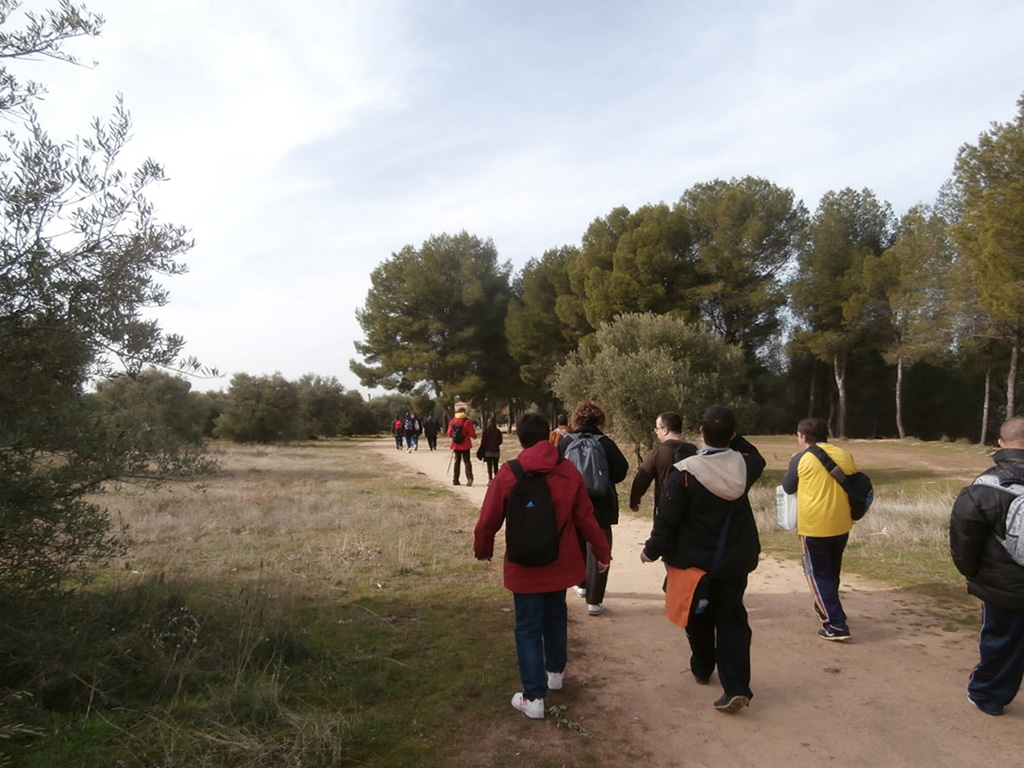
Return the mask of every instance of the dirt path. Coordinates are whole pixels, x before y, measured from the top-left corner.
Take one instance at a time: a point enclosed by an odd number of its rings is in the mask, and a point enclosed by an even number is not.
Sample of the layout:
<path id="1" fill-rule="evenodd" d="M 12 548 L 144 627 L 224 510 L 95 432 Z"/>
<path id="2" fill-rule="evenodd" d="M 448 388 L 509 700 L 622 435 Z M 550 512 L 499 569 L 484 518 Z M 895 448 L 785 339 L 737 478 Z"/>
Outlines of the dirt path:
<path id="1" fill-rule="evenodd" d="M 614 555 L 604 616 L 588 617 L 585 604 L 570 592 L 570 663 L 566 678 L 566 693 L 575 685 L 586 690 L 573 709 L 591 730 L 608 741 L 607 765 L 643 765 L 655 768 L 715 766 L 814 766 L 967 768 L 1024 764 L 1024 698 L 1012 704 L 1002 718 L 983 715 L 966 701 L 965 682 L 976 659 L 976 637 L 972 632 L 945 629 L 926 599 L 856 577 L 844 577 L 843 597 L 854 637 L 846 645 L 818 640 L 809 593 L 798 564 L 766 557 L 751 577 L 746 601 L 754 634 L 752 656 L 754 698 L 750 707 L 734 717 L 715 712 L 710 704 L 721 693 L 716 676 L 709 687 L 696 685 L 688 671 L 689 652 L 683 632 L 663 618 L 661 564 L 640 564 L 638 554 L 649 531 L 649 521 L 624 515 L 615 530 Z M 477 485 L 453 487 L 446 471 L 448 451 L 428 452 L 425 442 L 411 455 L 381 440 L 373 449 L 457 492 L 479 508 L 486 490 L 486 469 L 474 459 Z M 494 562 L 495 580 L 500 580 L 500 563 Z"/>

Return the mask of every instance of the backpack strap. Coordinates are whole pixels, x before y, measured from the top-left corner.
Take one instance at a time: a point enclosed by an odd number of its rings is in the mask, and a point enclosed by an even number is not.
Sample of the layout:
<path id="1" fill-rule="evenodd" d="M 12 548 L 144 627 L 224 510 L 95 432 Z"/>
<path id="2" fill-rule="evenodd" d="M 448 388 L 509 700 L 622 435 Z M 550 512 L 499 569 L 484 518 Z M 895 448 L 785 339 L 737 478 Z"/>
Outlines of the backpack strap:
<path id="1" fill-rule="evenodd" d="M 978 476 L 971 484 L 984 485 L 989 486 L 1017 496 L 1024 495 L 1024 485 L 1017 483 L 1003 484 L 997 475 L 987 473 Z"/>
<path id="2" fill-rule="evenodd" d="M 841 485 L 845 483 L 848 477 L 845 473 L 828 454 L 816 444 L 808 446 L 807 451 L 813 455 L 818 459 L 833 478 Z"/>

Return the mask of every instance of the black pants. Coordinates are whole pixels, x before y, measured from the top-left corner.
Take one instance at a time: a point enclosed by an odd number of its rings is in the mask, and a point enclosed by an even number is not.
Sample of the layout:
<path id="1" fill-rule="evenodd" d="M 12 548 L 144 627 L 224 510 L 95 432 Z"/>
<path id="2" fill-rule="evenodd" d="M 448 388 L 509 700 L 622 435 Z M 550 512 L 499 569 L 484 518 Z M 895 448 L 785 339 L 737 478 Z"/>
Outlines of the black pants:
<path id="1" fill-rule="evenodd" d="M 708 606 L 702 614 L 695 614 L 691 611 L 686 632 L 691 649 L 691 671 L 696 677 L 707 678 L 717 666 L 719 679 L 726 694 L 752 697 L 750 686 L 750 647 L 752 635 L 743 599 L 747 583 L 747 576 L 712 579 Z"/>
<path id="2" fill-rule="evenodd" d="M 586 589 L 586 601 L 588 605 L 598 605 L 603 603 L 607 585 L 610 568 L 602 573 L 598 571 L 597 562 L 590 545 L 582 535 L 577 533 L 578 539 L 586 566 L 586 581 L 578 586 Z M 612 545 L 612 529 L 611 525 L 600 524 L 608 540 L 609 549 Z"/>
<path id="3" fill-rule="evenodd" d="M 467 480 L 471 482 L 473 479 L 473 474 L 471 460 L 471 450 L 454 450 L 454 467 L 453 484 L 460 484 L 460 474 L 461 466 L 460 462 L 465 462 L 466 476 Z"/>

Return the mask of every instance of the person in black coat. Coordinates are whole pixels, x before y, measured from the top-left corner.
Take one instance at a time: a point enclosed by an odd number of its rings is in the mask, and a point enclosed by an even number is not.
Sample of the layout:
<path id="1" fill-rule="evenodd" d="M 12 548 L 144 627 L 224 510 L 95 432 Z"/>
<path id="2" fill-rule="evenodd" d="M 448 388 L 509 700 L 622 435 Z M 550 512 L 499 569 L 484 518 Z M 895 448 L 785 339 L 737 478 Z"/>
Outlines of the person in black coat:
<path id="1" fill-rule="evenodd" d="M 628 461 L 614 442 L 602 432 L 606 422 L 605 413 L 597 403 L 588 400 L 577 404 L 572 416 L 574 431 L 565 436 L 558 444 L 559 457 L 564 457 L 573 440 L 584 434 L 596 435 L 607 460 L 609 481 L 607 491 L 599 496 L 590 495 L 596 519 L 612 545 L 612 526 L 618 524 L 619 510 L 618 496 L 615 485 L 623 481 L 628 473 Z M 591 549 L 583 537 L 578 537 L 587 565 L 585 581 L 574 588 L 577 595 L 587 600 L 589 616 L 600 616 L 604 611 L 603 601 L 608 581 L 608 570 L 600 571 Z"/>
<path id="2" fill-rule="evenodd" d="M 708 684 L 716 666 L 724 694 L 712 706 L 721 712 L 736 713 L 749 704 L 753 694 L 750 687 L 750 647 L 752 634 L 743 600 L 749 574 L 757 567 L 760 550 L 759 536 L 748 496 L 749 489 L 762 474 L 766 462 L 754 446 L 736 434 L 735 416 L 729 407 L 711 406 L 703 416 L 700 431 L 705 447 L 695 456 L 682 460 L 671 472 L 654 519 L 652 530 L 640 556 L 644 563 L 661 558 L 667 566 L 681 569 L 698 568 L 706 572 L 710 581 L 707 606 L 701 613 L 692 604 L 685 631 L 691 648 L 690 670 L 698 684 Z"/>
<path id="3" fill-rule="evenodd" d="M 949 534 L 952 559 L 958 571 L 967 578 L 967 591 L 981 600 L 983 604 L 979 650 L 980 658 L 968 681 L 968 699 L 981 711 L 990 715 L 1002 715 L 1004 708 L 1015 698 L 1024 677 L 1024 566 L 1014 561 L 1001 542 L 1006 537 L 1006 515 L 1010 506 L 1024 491 L 1024 417 L 1012 417 L 1002 425 L 998 442 L 1001 449 L 994 454 L 995 464 L 960 492 L 952 507 Z"/>

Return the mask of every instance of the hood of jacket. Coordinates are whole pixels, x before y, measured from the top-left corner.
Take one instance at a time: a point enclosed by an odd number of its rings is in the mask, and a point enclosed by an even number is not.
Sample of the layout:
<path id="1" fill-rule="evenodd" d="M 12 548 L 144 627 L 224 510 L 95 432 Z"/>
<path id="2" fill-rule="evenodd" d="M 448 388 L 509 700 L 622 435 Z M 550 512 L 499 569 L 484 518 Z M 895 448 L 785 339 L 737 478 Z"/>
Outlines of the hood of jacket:
<path id="1" fill-rule="evenodd" d="M 1005 448 L 996 451 L 993 458 L 996 465 L 982 474 L 988 475 L 995 475 L 1003 485 L 1013 483 L 1024 484 L 1024 449 Z"/>
<path id="2" fill-rule="evenodd" d="M 741 454 L 737 451 L 729 449 L 712 453 L 688 457 L 676 463 L 675 467 L 681 471 L 687 471 L 707 490 L 720 498 L 731 501 L 738 499 L 746 492 L 747 476 L 746 464 Z"/>
<path id="3" fill-rule="evenodd" d="M 545 440 L 539 442 L 528 448 L 522 450 L 517 457 L 524 471 L 550 472 L 559 461 L 559 450 L 550 442 Z"/>

